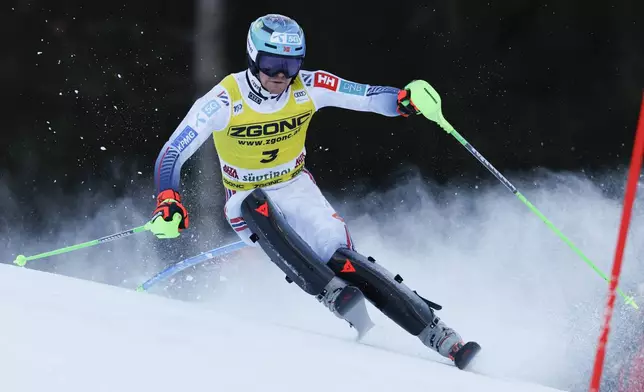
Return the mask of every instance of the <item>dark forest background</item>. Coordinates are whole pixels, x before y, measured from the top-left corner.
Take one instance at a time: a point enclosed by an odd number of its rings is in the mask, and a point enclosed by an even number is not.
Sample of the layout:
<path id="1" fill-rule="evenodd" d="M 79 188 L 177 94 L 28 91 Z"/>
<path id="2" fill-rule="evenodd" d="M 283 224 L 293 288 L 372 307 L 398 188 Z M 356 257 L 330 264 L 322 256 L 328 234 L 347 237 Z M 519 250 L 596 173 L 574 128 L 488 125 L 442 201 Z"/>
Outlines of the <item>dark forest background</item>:
<path id="1" fill-rule="evenodd" d="M 558 170 L 595 170 L 628 163 L 644 80 L 644 46 L 643 1 L 631 0 L 613 2 L 500 0 L 488 1 L 462 0 L 399 3 L 345 2 L 306 3 L 297 1 L 267 2 L 222 2 L 216 20 L 218 69 L 212 69 L 212 85 L 200 85 L 195 79 L 195 21 L 199 16 L 196 2 L 107 2 L 25 0 L 3 4 L 1 15 L 5 41 L 1 65 L 4 116 L 0 158 L 1 178 L 21 204 L 22 212 L 34 212 L 34 199 L 44 195 L 64 209 L 99 190 L 113 196 L 134 192 L 133 186 L 153 192 L 150 174 L 158 151 L 196 98 L 228 73 L 245 68 L 244 40 L 249 23 L 258 16 L 273 11 L 294 17 L 305 29 L 309 48 L 305 69 L 324 69 L 351 80 L 402 87 L 413 78 L 425 78 L 442 94 L 446 116 L 466 138 L 502 171 L 540 167 Z M 322 186 L 332 191 L 368 178 L 370 187 L 387 186 L 394 172 L 410 165 L 418 168 L 425 177 L 443 181 L 456 177 L 482 173 L 479 164 L 434 126 L 421 119 L 392 119 L 329 108 L 315 116 L 308 143 L 309 166 Z"/>
<path id="2" fill-rule="evenodd" d="M 206 1 L 110 2 L 22 0 L 3 3 L 0 19 L 4 41 L 0 70 L 4 129 L 0 141 L 0 194 L 5 202 L 0 229 L 8 239 L 16 232 L 44 236 L 88 218 L 126 196 L 137 210 L 152 211 L 154 192 L 152 173 L 157 153 L 194 101 L 226 75 L 245 68 L 245 37 L 250 22 L 266 12 L 284 13 L 298 20 L 307 34 L 308 54 L 304 69 L 323 69 L 358 82 L 402 87 L 412 79 L 427 79 L 442 95 L 446 117 L 476 148 L 502 172 L 509 173 L 543 169 L 595 173 L 628 165 L 644 80 L 644 2 L 638 0 L 598 1 L 466 0 L 413 2 L 329 1 L 322 3 L 301 2 L 217 1 L 216 7 L 204 7 Z M 392 186 L 402 175 L 413 172 L 438 183 L 495 181 L 459 144 L 423 118 L 390 118 L 329 108 L 317 114 L 310 128 L 308 166 L 325 192 L 360 194 Z M 212 145 L 208 142 L 183 171 L 188 204 L 198 211 L 217 209 L 217 213 L 198 214 L 192 225 L 220 225 L 222 221 L 218 166 Z M 17 242 L 4 248 L 14 254 Z"/>

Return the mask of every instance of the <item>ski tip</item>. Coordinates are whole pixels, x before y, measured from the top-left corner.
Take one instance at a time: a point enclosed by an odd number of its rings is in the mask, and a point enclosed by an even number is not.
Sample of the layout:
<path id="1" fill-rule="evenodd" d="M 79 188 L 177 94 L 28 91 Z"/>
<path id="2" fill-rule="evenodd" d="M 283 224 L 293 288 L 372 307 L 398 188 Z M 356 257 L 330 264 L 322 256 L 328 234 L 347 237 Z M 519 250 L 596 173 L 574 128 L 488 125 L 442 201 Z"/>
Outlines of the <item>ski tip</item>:
<path id="1" fill-rule="evenodd" d="M 454 356 L 454 362 L 457 367 L 462 370 L 466 370 L 472 360 L 477 354 L 481 350 L 481 346 L 476 342 L 470 341 L 465 344 Z"/>

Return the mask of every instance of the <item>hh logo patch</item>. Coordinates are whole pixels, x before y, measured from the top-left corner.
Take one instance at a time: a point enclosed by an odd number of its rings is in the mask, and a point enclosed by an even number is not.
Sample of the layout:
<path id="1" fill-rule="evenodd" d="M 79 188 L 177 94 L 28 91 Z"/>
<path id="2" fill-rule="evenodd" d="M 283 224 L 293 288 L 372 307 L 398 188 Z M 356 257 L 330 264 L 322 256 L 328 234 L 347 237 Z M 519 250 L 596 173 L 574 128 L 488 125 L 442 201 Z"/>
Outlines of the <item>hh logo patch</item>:
<path id="1" fill-rule="evenodd" d="M 307 102 L 310 100 L 306 91 L 304 90 L 296 90 L 293 92 L 294 96 L 295 102 L 299 104 L 302 103 Z"/>
<path id="2" fill-rule="evenodd" d="M 197 132 L 190 126 L 186 126 L 186 127 L 174 140 L 172 144 L 180 153 L 191 144 L 197 136 Z"/>
<path id="3" fill-rule="evenodd" d="M 314 78 L 314 87 L 320 87 L 335 91 L 338 89 L 339 79 L 334 76 L 324 72 L 316 72 Z"/>

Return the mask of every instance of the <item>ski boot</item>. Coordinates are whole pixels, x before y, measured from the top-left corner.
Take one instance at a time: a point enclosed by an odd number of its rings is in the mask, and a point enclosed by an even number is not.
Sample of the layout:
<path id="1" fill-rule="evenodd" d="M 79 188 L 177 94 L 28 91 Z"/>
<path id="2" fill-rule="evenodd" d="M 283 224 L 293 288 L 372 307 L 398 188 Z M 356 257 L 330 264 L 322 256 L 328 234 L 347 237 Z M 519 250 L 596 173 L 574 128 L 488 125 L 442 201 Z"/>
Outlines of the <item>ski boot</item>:
<path id="1" fill-rule="evenodd" d="M 464 343 L 460 335 L 450 328 L 442 321 L 437 316 L 418 336 L 421 341 L 428 347 L 434 350 L 444 357 L 448 358 L 453 361 L 456 366 L 462 370 L 466 368 L 481 348 L 476 342 L 472 342 Z"/>
<path id="2" fill-rule="evenodd" d="M 364 296 L 362 292 L 357 287 L 350 285 L 335 276 L 317 297 L 317 299 L 338 317 L 348 322 L 351 327 L 355 328 L 358 334 L 357 340 L 362 339 L 370 329 L 374 327 L 374 323 L 371 320 L 367 311 Z"/>

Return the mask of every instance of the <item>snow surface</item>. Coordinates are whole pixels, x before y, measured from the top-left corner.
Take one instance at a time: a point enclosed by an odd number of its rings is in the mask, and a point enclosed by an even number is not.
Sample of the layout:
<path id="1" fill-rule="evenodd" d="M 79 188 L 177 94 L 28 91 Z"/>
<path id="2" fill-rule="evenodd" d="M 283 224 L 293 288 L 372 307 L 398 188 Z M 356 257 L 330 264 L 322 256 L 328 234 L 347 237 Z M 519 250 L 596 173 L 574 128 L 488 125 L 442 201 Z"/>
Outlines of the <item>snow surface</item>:
<path id="1" fill-rule="evenodd" d="M 351 339 L 283 326 L 264 320 L 259 321 L 210 309 L 201 304 L 178 301 L 94 282 L 7 265 L 0 266 L 0 391 L 20 392 L 33 391 L 97 392 L 102 391 L 300 391 L 305 392 L 342 390 L 357 391 L 462 391 L 527 392 L 556 391 L 542 386 L 502 380 L 459 370 L 448 364 L 355 342 Z"/>

